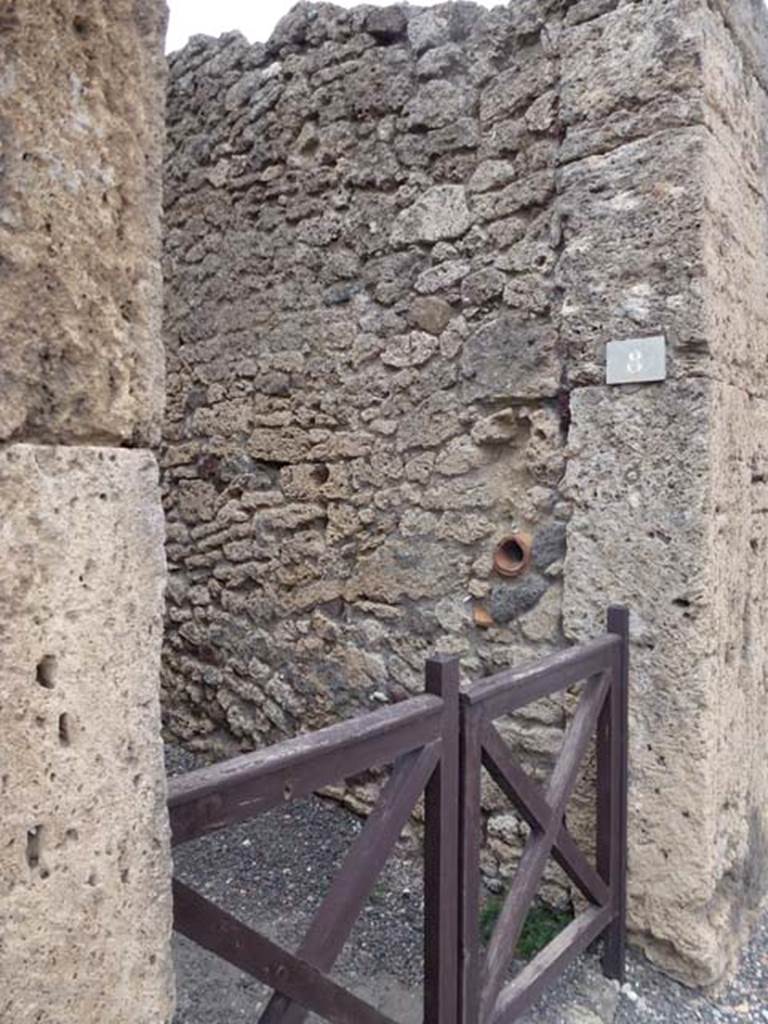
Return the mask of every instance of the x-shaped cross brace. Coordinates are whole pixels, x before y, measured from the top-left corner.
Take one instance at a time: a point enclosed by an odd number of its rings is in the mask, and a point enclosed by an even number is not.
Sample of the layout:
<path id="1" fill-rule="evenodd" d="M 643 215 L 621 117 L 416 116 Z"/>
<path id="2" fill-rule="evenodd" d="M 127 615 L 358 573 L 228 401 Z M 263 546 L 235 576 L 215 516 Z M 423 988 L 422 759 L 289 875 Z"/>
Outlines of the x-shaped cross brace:
<path id="1" fill-rule="evenodd" d="M 259 1018 L 259 1024 L 301 1024 L 310 1009 L 335 1024 L 392 1024 L 396 1023 L 327 977 L 406 822 L 439 761 L 439 743 L 433 743 L 399 758 L 376 806 L 349 851 L 295 955 L 257 933 L 180 882 L 174 880 L 175 928 L 192 940 L 234 964 L 276 991 Z"/>
<path id="2" fill-rule="evenodd" d="M 601 909 L 609 898 L 608 888 L 578 848 L 563 822 L 565 810 L 576 783 L 580 766 L 607 696 L 611 678 L 610 671 L 588 679 L 583 695 L 565 736 L 562 749 L 545 793 L 521 769 L 492 723 L 485 723 L 481 736 L 484 765 L 530 826 L 531 832 L 492 937 L 485 961 L 480 1008 L 480 1020 L 491 1022 L 501 1018 L 497 1001 L 525 920 L 525 916 L 539 886 L 550 853 L 588 898 Z"/>

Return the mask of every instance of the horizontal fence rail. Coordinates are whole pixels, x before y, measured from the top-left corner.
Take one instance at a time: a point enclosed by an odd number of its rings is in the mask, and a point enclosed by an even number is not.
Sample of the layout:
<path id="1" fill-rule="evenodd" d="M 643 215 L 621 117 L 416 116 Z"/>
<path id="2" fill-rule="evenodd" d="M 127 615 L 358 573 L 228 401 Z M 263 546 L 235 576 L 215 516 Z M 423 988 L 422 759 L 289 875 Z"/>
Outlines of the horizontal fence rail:
<path id="1" fill-rule="evenodd" d="M 170 781 L 169 807 L 174 844 L 247 820 L 289 800 L 302 798 L 332 783 L 393 761 L 407 752 L 440 739 L 443 700 L 429 694 L 308 734 L 302 735 L 273 746 L 188 773 Z"/>
<path id="2" fill-rule="evenodd" d="M 497 674 L 459 690 L 459 660 L 441 655 L 426 662 L 426 694 L 345 722 L 169 780 L 169 813 L 174 846 L 236 824 L 372 768 L 393 765 L 377 803 L 348 852 L 295 954 L 283 949 L 178 880 L 174 880 L 174 928 L 275 990 L 258 1024 L 301 1024 L 312 1011 L 334 1024 L 397 1024 L 328 976 L 420 796 L 424 793 L 424 1024 L 511 1024 L 572 961 L 598 937 L 605 937 L 604 971 L 623 981 L 625 949 L 627 792 L 628 610 L 610 608 L 607 635 L 535 663 Z M 481 774 L 484 768 L 530 828 L 529 838 L 484 957 L 479 936 L 480 854 L 482 833 Z M 548 785 L 543 787 L 526 774 L 493 721 L 579 683 L 585 684 Z M 551 856 L 587 900 L 588 907 L 509 982 L 506 977 L 528 911 Z M 565 812 L 583 760 L 596 733 L 596 781 L 597 859 L 593 866 L 568 829 Z"/>
<path id="3" fill-rule="evenodd" d="M 237 823 L 372 768 L 395 763 L 375 807 L 351 847 L 295 954 L 277 945 L 179 881 L 174 880 L 174 927 L 187 937 L 258 979 L 275 992 L 259 1018 L 260 1024 L 300 1024 L 311 1010 L 334 1024 L 396 1024 L 328 976 L 383 867 L 422 793 L 425 797 L 424 1024 L 457 1024 L 458 930 L 459 673 L 456 659 L 437 657 L 426 663 L 426 695 L 170 780 L 169 811 L 173 844 L 177 845 Z"/>

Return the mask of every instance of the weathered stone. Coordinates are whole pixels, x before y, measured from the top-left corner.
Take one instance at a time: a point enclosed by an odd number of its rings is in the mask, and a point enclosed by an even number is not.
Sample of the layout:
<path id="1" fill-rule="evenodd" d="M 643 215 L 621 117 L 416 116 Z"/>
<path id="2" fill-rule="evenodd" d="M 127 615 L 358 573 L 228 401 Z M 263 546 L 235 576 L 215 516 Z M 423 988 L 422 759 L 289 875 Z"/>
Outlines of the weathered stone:
<path id="1" fill-rule="evenodd" d="M 505 186 L 514 180 L 520 174 L 514 163 L 504 160 L 489 160 L 479 164 L 468 185 L 468 190 L 472 192 L 484 192 Z"/>
<path id="2" fill-rule="evenodd" d="M 598 383 L 604 379 L 604 343 L 609 340 L 667 331 L 682 351 L 697 360 L 705 341 L 703 288 L 704 262 L 700 220 L 704 201 L 703 163 L 706 151 L 706 134 L 702 128 L 690 128 L 633 142 L 607 154 L 590 157 L 569 166 L 562 173 L 562 211 L 567 218 L 562 253 L 557 270 L 557 280 L 564 293 L 561 336 L 568 351 L 572 380 L 578 384 Z M 672 374 L 684 374 L 691 368 L 689 359 L 670 366 Z M 621 232 L 616 231 L 614 219 L 621 214 Z M 691 168 L 701 169 L 692 179 Z M 692 283 L 681 288 L 681 279 Z"/>
<path id="3" fill-rule="evenodd" d="M 522 636 L 528 641 L 539 644 L 545 644 L 561 632 L 562 590 L 559 584 L 550 585 L 539 601 L 519 619 L 519 623 Z"/>
<path id="4" fill-rule="evenodd" d="M 561 560 L 566 555 L 566 539 L 567 527 L 565 523 L 555 521 L 539 529 L 534 536 L 532 548 L 532 556 L 533 564 L 540 570 L 546 569 L 554 563 Z"/>
<path id="5" fill-rule="evenodd" d="M 432 187 L 410 207 L 402 212 L 394 224 L 391 234 L 392 245 L 399 245 L 417 242 L 436 242 L 442 239 L 455 239 L 464 234 L 471 226 L 471 217 L 467 206 L 464 187 L 455 185 L 446 185 Z"/>
<path id="6" fill-rule="evenodd" d="M 480 118 L 482 122 L 489 122 L 520 113 L 538 97 L 545 93 L 556 80 L 556 64 L 538 54 L 536 58 L 526 63 L 519 64 L 501 73 L 486 87 L 480 102 Z"/>
<path id="7" fill-rule="evenodd" d="M 165 27 L 165 5 L 148 0 L 94 4 L 85 12 L 76 0 L 54 0 L 44 4 L 16 4 L 3 13 L 0 40 L 0 267 L 2 290 L 0 317 L 0 440 L 133 443 L 158 442 L 164 397 L 163 358 L 160 328 L 160 231 L 155 212 L 160 196 L 164 62 L 161 46 Z"/>
<path id="8" fill-rule="evenodd" d="M 385 44 L 391 44 L 403 38 L 407 30 L 407 20 L 402 9 L 396 6 L 390 6 L 370 11 L 365 17 L 365 30 L 369 33 L 379 42 Z"/>
<path id="9" fill-rule="evenodd" d="M 495 623 L 504 624 L 514 621 L 534 607 L 548 589 L 547 581 L 536 575 L 530 575 L 518 581 L 506 583 L 499 583 L 492 588 L 490 596 L 490 611 Z"/>
<path id="10" fill-rule="evenodd" d="M 473 427 L 471 434 L 472 439 L 477 445 L 490 444 L 506 444 L 513 440 L 521 431 L 521 424 L 514 409 L 507 409 L 478 421 Z"/>
<path id="11" fill-rule="evenodd" d="M 608 601 L 625 601 L 632 609 L 633 654 L 631 715 L 630 898 L 632 925 L 649 954 L 671 972 L 705 984 L 723 975 L 764 895 L 763 883 L 747 880 L 768 877 L 768 823 L 765 816 L 768 776 L 755 731 L 765 730 L 766 708 L 758 687 L 766 654 L 753 646 L 754 617 L 763 604 L 766 548 L 760 508 L 764 506 L 761 470 L 766 448 L 766 404 L 724 385 L 698 380 L 636 390 L 581 389 L 574 395 L 568 491 L 576 509 L 569 525 L 565 578 L 565 626 L 570 638 L 586 637 L 595 627 Z M 736 734 L 742 737 L 737 753 L 731 741 Z M 730 711 L 724 717 L 720 709 L 724 698 Z"/>
<path id="12" fill-rule="evenodd" d="M 462 297 L 465 304 L 475 306 L 489 305 L 499 298 L 504 290 L 506 278 L 502 272 L 492 268 L 486 268 L 475 273 L 464 279 L 462 283 Z"/>
<path id="13" fill-rule="evenodd" d="M 471 97 L 465 85 L 456 85 L 441 78 L 425 83 L 406 106 L 404 112 L 408 130 L 428 129 L 432 130 L 446 126 L 467 113 L 471 105 Z"/>
<path id="14" fill-rule="evenodd" d="M 108 448 L 73 448 L 12 445 L 0 453 L 0 732 L 2 736 L 3 843 L 0 852 L 0 958 L 4 1014 L 13 1021 L 167 1024 L 172 1014 L 169 952 L 171 921 L 168 837 L 158 698 L 164 576 L 164 528 L 154 459 L 148 454 Z"/>
<path id="15" fill-rule="evenodd" d="M 556 333 L 551 327 L 522 321 L 510 316 L 503 316 L 483 326 L 466 340 L 462 357 L 462 367 L 465 378 L 464 393 L 467 399 L 534 398 L 557 395 L 560 383 L 560 367 L 556 349 Z"/>
<path id="16" fill-rule="evenodd" d="M 420 366 L 426 363 L 437 350 L 437 342 L 433 336 L 424 332 L 412 332 L 411 334 L 396 337 L 382 353 L 380 358 L 385 365 L 397 368 L 411 366 Z"/>
<path id="17" fill-rule="evenodd" d="M 453 315 L 453 311 L 450 305 L 442 299 L 434 297 L 416 297 L 411 304 L 408 315 L 411 322 L 422 330 L 435 335 L 440 335 L 447 326 Z"/>
<path id="18" fill-rule="evenodd" d="M 415 290 L 422 294 L 433 294 L 439 291 L 451 289 L 460 282 L 471 271 L 471 264 L 464 260 L 448 260 L 428 269 L 420 275 L 415 283 Z"/>
<path id="19" fill-rule="evenodd" d="M 416 71 L 420 78 L 444 77 L 463 65 L 464 55 L 460 47 L 452 43 L 448 43 L 435 49 L 429 50 L 423 54 L 418 63 Z"/>
<path id="20" fill-rule="evenodd" d="M 450 25 L 444 11 L 423 10 L 418 12 L 409 20 L 408 29 L 408 39 L 415 53 L 419 54 L 430 48 L 446 43 L 450 40 Z"/>
<path id="21" fill-rule="evenodd" d="M 642 9 L 607 11 L 598 19 L 564 29 L 560 45 L 563 55 L 561 91 L 561 115 L 568 132 L 564 145 L 564 156 L 570 160 L 609 150 L 634 139 L 650 137 L 657 131 L 684 127 L 701 120 L 703 108 L 702 75 L 699 61 L 702 5 L 694 4 L 695 11 L 685 0 L 650 0 Z"/>

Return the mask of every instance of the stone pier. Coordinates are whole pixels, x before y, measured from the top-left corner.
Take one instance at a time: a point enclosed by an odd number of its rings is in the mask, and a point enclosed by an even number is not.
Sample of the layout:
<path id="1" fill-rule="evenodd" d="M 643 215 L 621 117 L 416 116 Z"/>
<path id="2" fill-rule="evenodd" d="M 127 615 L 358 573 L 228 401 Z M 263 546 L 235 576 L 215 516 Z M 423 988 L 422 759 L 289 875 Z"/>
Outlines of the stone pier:
<path id="1" fill-rule="evenodd" d="M 165 6 L 156 0 L 20 1 L 0 8 L 0 819 L 0 1019 L 26 1024 L 167 1024 L 172 1015 L 170 868 L 158 696 L 165 565 L 157 465 L 149 447 L 158 442 L 164 397 L 159 254 L 160 160 L 163 132 Z"/>

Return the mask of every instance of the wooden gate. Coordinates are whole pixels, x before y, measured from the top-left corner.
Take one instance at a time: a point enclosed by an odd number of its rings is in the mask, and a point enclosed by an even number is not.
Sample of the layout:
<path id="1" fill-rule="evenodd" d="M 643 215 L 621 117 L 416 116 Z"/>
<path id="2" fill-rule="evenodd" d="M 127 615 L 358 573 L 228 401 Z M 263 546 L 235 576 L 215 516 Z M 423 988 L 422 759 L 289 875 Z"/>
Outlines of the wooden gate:
<path id="1" fill-rule="evenodd" d="M 503 1024 L 514 1021 L 575 956 L 601 935 L 605 936 L 604 968 L 609 976 L 623 978 L 625 921 L 628 635 L 626 609 L 610 609 L 607 636 L 519 670 L 502 673 L 459 691 L 459 660 L 441 655 L 426 662 L 426 694 L 346 722 L 170 780 L 169 812 L 174 846 L 242 821 L 371 768 L 394 765 L 377 804 L 348 853 L 297 950 L 292 954 L 174 879 L 174 929 L 275 990 L 259 1019 L 260 1024 L 300 1024 L 310 1010 L 333 1024 L 397 1024 L 328 976 L 386 861 L 421 794 L 425 793 L 424 1024 Z M 479 932 L 480 776 L 484 765 L 532 829 L 530 838 L 484 959 L 481 955 Z M 493 725 L 494 719 L 583 680 L 587 681 L 546 792 L 525 775 Z M 584 895 L 590 905 L 509 984 L 503 984 L 516 943 L 550 853 Z M 597 731 L 597 864 L 593 868 L 569 832 L 563 815 L 593 731 Z"/>
<path id="2" fill-rule="evenodd" d="M 462 916 L 460 1001 L 463 1024 L 511 1024 L 565 968 L 599 936 L 605 935 L 604 970 L 608 976 L 624 981 L 626 894 L 628 633 L 628 611 L 622 607 L 609 609 L 607 635 L 587 645 L 565 651 L 526 668 L 501 673 L 473 685 L 462 693 L 461 753 L 462 761 Z M 482 958 L 477 923 L 479 916 L 481 812 L 480 789 L 483 765 L 529 826 L 530 835 L 485 954 Z M 495 727 L 494 720 L 585 680 L 585 686 L 567 731 L 550 782 L 544 791 L 525 773 Z M 510 982 L 504 983 L 527 913 L 533 901 L 550 855 L 570 877 L 589 905 Z M 597 864 L 594 868 L 580 850 L 565 823 L 565 811 L 593 733 L 596 737 Z"/>

